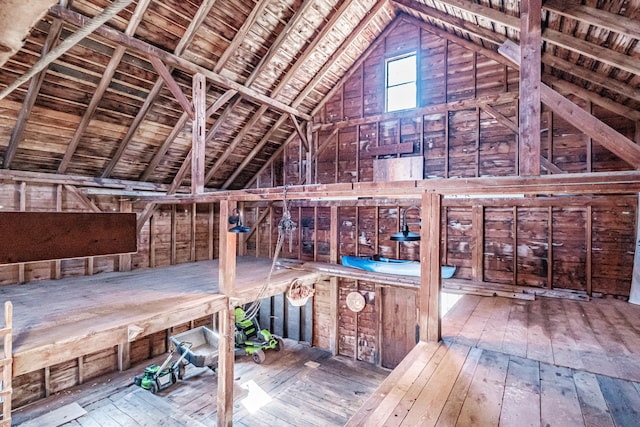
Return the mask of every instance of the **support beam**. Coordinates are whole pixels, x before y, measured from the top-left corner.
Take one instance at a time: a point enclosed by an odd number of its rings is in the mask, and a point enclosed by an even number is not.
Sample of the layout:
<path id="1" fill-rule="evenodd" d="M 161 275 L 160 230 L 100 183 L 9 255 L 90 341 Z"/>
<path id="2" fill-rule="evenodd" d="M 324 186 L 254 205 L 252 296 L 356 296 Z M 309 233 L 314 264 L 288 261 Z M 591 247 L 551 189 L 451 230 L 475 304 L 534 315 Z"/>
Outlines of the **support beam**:
<path id="1" fill-rule="evenodd" d="M 555 56 L 549 53 L 542 54 L 542 62 L 546 65 L 579 78 L 586 81 L 600 86 L 618 94 L 640 102 L 640 89 L 624 82 L 610 78 L 605 75 L 597 73 L 589 69 Z"/>
<path id="2" fill-rule="evenodd" d="M 309 149 L 309 144 L 307 141 L 306 134 L 305 134 L 297 121 L 296 117 L 293 115 L 289 114 L 289 117 L 291 120 L 296 132 L 298 135 L 306 151 L 310 150 Z"/>
<path id="3" fill-rule="evenodd" d="M 220 327 L 219 356 L 218 363 L 217 426 L 231 426 L 233 417 L 233 406 L 234 356 L 234 308 L 230 303 L 219 313 Z M 235 289 L 236 267 L 236 254 L 237 234 L 228 232 L 228 218 L 235 204 L 226 199 L 220 202 L 219 229 L 220 242 L 219 277 L 219 291 L 228 297 L 233 296 Z"/>
<path id="4" fill-rule="evenodd" d="M 591 102 L 623 117 L 636 121 L 640 120 L 640 111 L 628 107 L 618 103 L 608 98 L 603 97 L 569 82 L 550 75 L 545 75 L 542 80 L 550 86 L 560 89 L 565 93 L 573 94 L 587 101 Z"/>
<path id="5" fill-rule="evenodd" d="M 97 87 L 78 126 L 67 147 L 65 153 L 57 171 L 59 173 L 65 173 L 79 144 L 81 139 L 89 125 L 104 95 L 112 81 L 114 75 L 126 51 L 123 46 L 117 46 L 113 53 Z M 138 27 L 151 1 L 152 0 L 143 0 L 139 1 L 125 31 L 125 35 L 132 36 Z"/>
<path id="6" fill-rule="evenodd" d="M 45 68 L 31 79 L 29 86 L 14 128 L 4 154 L 4 158 L 1 167 L 9 169 L 14 158 L 19 144 L 22 140 L 27 121 L 35 104 L 38 95 L 45 78 L 47 69 Z M 63 25 L 62 21 L 55 18 L 50 27 L 41 51 L 41 56 L 47 55 L 55 46 L 61 34 Z M 68 0 L 61 0 L 59 4 L 63 7 L 68 7 Z"/>
<path id="7" fill-rule="evenodd" d="M 194 105 L 194 110 L 195 114 L 192 124 L 192 147 L 191 151 L 192 155 L 191 164 L 191 186 L 192 194 L 200 194 L 204 192 L 205 178 L 205 152 L 206 122 L 206 81 L 204 76 L 199 73 L 193 76 L 193 82 L 192 87 L 193 93 L 192 97 Z"/>
<path id="8" fill-rule="evenodd" d="M 265 9 L 270 2 L 270 0 L 259 0 L 241 27 L 235 35 L 232 41 L 220 57 L 213 70 L 217 73 L 221 72 L 224 67 L 231 56 L 233 55 L 244 40 L 250 29 L 256 21 L 263 13 Z"/>
<path id="9" fill-rule="evenodd" d="M 573 103 L 545 84 L 541 83 L 541 100 L 555 112 L 575 127 L 597 141 L 604 147 L 637 169 L 640 169 L 640 146 L 614 129 L 599 120 Z M 509 40 L 502 45 L 499 50 L 501 54 L 515 62 L 519 61 L 520 56 L 519 52 L 520 48 L 517 44 Z"/>
<path id="10" fill-rule="evenodd" d="M 184 94 L 177 83 L 173 78 L 170 72 L 160 59 L 152 56 L 149 59 L 153 66 L 175 98 L 182 107 L 189 117 L 190 119 L 194 120 L 194 112 L 192 104 Z M 193 76 L 199 75 L 198 73 Z"/>
<path id="11" fill-rule="evenodd" d="M 12 170 L 0 170 L 0 181 L 18 182 L 22 181 L 52 184 L 67 184 L 81 187 L 102 188 L 122 189 L 157 192 L 165 192 L 169 186 L 164 184 L 150 183 L 135 181 L 70 175 L 36 172 Z"/>
<path id="12" fill-rule="evenodd" d="M 260 104 L 266 104 L 275 110 L 285 113 L 291 113 L 305 120 L 311 120 L 311 116 L 283 103 L 221 75 L 138 39 L 126 35 L 110 27 L 103 25 L 94 30 L 96 34 L 112 42 L 120 44 L 148 58 L 155 57 L 161 60 L 166 64 L 180 69 L 190 74 L 201 73 L 211 82 L 223 88 L 236 90 L 242 95 Z M 78 26 L 84 26 L 89 20 L 83 15 L 54 5 L 49 12 L 51 16 L 62 19 L 66 22 Z"/>
<path id="13" fill-rule="evenodd" d="M 116 152 L 103 172 L 102 177 L 109 177 L 124 153 L 129 143 L 146 117 L 152 106 L 153 106 L 163 87 L 163 80 L 158 78 L 146 98 L 123 139 L 120 143 Z M 201 5 L 174 51 L 174 55 L 182 56 L 188 45 L 190 44 L 198 29 L 217 0 L 205 0 Z"/>
<path id="14" fill-rule="evenodd" d="M 329 292 L 330 304 L 330 340 L 329 344 L 331 353 L 335 356 L 339 351 L 339 314 L 338 310 L 339 304 L 339 277 L 332 275 L 330 279 L 330 288 Z M 337 265 L 339 256 L 339 210 L 338 206 L 332 205 L 330 208 L 330 257 L 329 262 Z"/>
<path id="15" fill-rule="evenodd" d="M 472 280 L 477 281 L 484 281 L 484 261 L 483 257 L 484 251 L 484 206 L 480 205 L 474 205 L 472 208 L 472 234 L 471 238 L 472 256 Z"/>
<path id="16" fill-rule="evenodd" d="M 90 34 L 95 31 L 129 5 L 134 0 L 116 0 L 110 4 L 98 15 L 92 19 L 85 18 L 79 26 L 81 28 L 41 58 L 24 74 L 8 85 L 5 89 L 0 92 L 0 101 L 31 78 L 47 67 L 54 61 L 73 47 L 81 40 Z M 69 10 L 59 4 L 53 7 L 63 11 L 70 12 Z M 61 16 L 56 18 L 63 19 Z"/>
<path id="17" fill-rule="evenodd" d="M 434 193 L 424 193 L 422 197 L 421 210 L 421 217 L 425 219 L 426 224 L 421 227 L 420 258 L 421 264 L 421 275 L 420 288 L 418 292 L 419 302 L 419 333 L 421 341 L 437 342 L 441 340 L 440 300 L 441 277 L 440 246 L 441 224 L 441 195 Z"/>
<path id="18" fill-rule="evenodd" d="M 541 70 L 541 0 L 522 0 L 520 4 L 521 26 L 520 38 L 521 42 L 520 55 L 520 65 L 519 84 L 520 88 L 519 117 L 519 176 L 533 176 L 540 175 L 540 136 L 541 104 L 540 100 Z"/>

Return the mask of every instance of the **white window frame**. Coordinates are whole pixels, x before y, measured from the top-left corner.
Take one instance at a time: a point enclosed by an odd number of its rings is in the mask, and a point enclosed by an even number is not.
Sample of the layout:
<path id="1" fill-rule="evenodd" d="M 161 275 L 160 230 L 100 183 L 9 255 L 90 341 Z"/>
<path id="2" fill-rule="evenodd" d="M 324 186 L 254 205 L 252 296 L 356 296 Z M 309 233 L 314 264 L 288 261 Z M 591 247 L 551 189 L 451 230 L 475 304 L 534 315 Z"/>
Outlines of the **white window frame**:
<path id="1" fill-rule="evenodd" d="M 419 65 L 418 53 L 415 51 L 404 53 L 404 54 L 388 58 L 385 61 L 385 85 L 384 89 L 385 99 L 385 105 L 384 112 L 390 112 L 400 111 L 418 108 L 418 97 Z M 415 80 L 404 81 L 400 83 L 392 85 L 389 84 L 389 65 L 394 62 L 406 59 L 414 56 L 416 65 L 415 74 Z M 389 88 L 398 88 L 404 86 L 413 86 L 415 93 L 414 101 L 412 105 L 408 106 L 403 106 L 399 108 L 389 109 L 389 102 L 390 98 L 389 93 Z"/>

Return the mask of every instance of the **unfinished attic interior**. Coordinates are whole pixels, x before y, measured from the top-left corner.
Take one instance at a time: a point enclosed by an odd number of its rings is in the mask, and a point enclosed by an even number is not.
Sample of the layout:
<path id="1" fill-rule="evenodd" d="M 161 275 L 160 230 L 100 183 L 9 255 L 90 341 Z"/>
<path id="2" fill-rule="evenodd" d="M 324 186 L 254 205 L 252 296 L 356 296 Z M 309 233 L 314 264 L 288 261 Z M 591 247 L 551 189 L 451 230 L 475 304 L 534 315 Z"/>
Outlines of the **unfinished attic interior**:
<path id="1" fill-rule="evenodd" d="M 0 289 L 3 303 L 0 425 L 176 425 L 637 426 L 640 415 L 640 199 L 640 1 L 350 0 L 8 0 L 0 3 Z"/>

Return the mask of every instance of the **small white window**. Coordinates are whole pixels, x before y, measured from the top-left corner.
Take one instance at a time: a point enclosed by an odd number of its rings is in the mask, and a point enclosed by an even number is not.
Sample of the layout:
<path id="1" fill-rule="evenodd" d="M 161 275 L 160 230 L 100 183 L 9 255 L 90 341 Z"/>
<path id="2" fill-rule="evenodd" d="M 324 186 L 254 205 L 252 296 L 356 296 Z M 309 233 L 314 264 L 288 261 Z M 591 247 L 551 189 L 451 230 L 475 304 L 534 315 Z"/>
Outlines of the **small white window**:
<path id="1" fill-rule="evenodd" d="M 416 53 L 388 59 L 386 63 L 386 111 L 389 112 L 413 108 L 417 107 L 417 68 Z"/>

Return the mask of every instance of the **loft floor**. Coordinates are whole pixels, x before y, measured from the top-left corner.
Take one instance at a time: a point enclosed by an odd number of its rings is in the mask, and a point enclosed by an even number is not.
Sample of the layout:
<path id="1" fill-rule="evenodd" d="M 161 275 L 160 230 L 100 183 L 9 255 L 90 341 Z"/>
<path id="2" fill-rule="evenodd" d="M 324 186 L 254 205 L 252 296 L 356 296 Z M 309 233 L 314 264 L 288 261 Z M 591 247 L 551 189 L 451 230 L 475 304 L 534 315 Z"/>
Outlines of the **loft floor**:
<path id="1" fill-rule="evenodd" d="M 76 277 L 0 287 L 0 298 L 13 302 L 13 371 L 15 376 L 59 363 L 132 340 L 131 333 L 143 336 L 220 311 L 225 305 L 225 296 L 219 293 L 219 277 L 218 260 L 212 260 L 159 268 L 101 274 L 88 277 Z M 250 257 L 237 257 L 236 296 L 243 300 L 251 301 L 265 282 L 271 267 L 271 259 Z M 267 295 L 282 294 L 294 278 L 314 277 L 315 273 L 282 269 L 272 275 Z"/>

